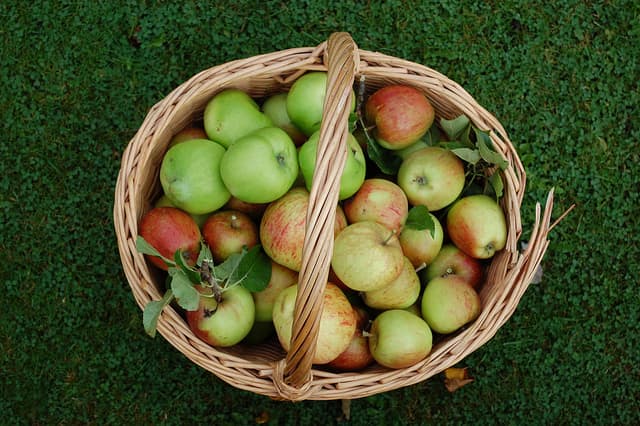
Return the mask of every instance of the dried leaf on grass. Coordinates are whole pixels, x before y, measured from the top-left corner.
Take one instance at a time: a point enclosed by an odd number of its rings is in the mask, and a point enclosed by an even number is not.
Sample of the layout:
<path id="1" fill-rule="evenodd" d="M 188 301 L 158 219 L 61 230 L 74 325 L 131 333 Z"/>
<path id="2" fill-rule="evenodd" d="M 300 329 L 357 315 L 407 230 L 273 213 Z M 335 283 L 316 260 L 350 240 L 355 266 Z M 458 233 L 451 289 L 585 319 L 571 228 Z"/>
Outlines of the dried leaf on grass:
<path id="1" fill-rule="evenodd" d="M 474 381 L 474 378 L 470 376 L 467 367 L 463 368 L 449 368 L 444 371 L 444 382 L 446 389 L 450 392 L 454 392 L 460 388 Z"/>

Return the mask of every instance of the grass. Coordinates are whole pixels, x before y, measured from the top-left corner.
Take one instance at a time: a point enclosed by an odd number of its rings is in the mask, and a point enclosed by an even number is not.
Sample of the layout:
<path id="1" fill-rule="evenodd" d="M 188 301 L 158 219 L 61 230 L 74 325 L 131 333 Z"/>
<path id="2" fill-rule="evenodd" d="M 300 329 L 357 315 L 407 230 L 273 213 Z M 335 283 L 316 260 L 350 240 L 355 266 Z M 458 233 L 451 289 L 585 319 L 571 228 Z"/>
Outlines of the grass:
<path id="1" fill-rule="evenodd" d="M 556 191 L 555 217 L 575 202 L 577 208 L 551 233 L 551 243 L 543 263 L 544 281 L 529 288 L 514 315 L 491 341 L 459 364 L 469 368 L 476 381 L 450 395 L 439 376 L 421 384 L 353 402 L 351 424 L 636 424 L 640 418 L 640 336 L 636 325 L 640 314 L 640 251 L 634 237 L 640 230 L 639 87 L 640 5 L 632 1 L 497 2 L 296 2 L 258 1 L 210 2 L 51 2 L 35 0 L 0 4 L 3 26 L 0 30 L 0 124 L 4 140 L 0 145 L 0 269 L 4 303 L 0 313 L 0 411 L 6 424 L 257 424 L 268 417 L 268 424 L 334 424 L 340 413 L 339 402 L 282 403 L 230 387 L 193 364 L 161 338 L 149 339 L 142 330 L 141 317 L 121 269 L 111 217 L 114 187 L 122 152 L 152 105 L 198 71 L 230 60 L 291 47 L 317 45 L 335 30 L 348 30 L 362 49 L 375 50 L 429 65 L 461 84 L 505 125 L 528 171 L 528 188 L 523 204 L 524 240 L 533 222 L 534 207 L 553 186 Z"/>

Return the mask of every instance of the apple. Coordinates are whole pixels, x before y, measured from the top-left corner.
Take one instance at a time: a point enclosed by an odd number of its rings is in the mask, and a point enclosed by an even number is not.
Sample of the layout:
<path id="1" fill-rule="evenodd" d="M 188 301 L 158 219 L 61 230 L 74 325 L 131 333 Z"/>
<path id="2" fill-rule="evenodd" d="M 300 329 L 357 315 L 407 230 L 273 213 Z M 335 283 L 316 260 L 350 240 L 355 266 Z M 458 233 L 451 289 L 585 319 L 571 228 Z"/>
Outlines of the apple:
<path id="1" fill-rule="evenodd" d="M 259 240 L 258 235 L 258 227 L 249 216 L 241 212 L 232 210 L 220 210 L 210 215 L 202 227 L 202 234 L 212 253 L 213 259 L 216 263 L 221 263 L 232 254 L 241 252 L 244 246 L 248 249 L 258 244 Z"/>
<path id="2" fill-rule="evenodd" d="M 385 367 L 397 369 L 411 366 L 425 359 L 431 351 L 433 337 L 430 328 L 422 318 L 402 309 L 392 309 L 381 312 L 373 321 L 369 334 L 369 348 L 376 362 Z"/>
<path id="3" fill-rule="evenodd" d="M 257 322 L 263 322 L 272 321 L 272 316 L 273 308 L 276 299 L 282 290 L 292 285 L 297 284 L 298 280 L 298 273 L 283 266 L 271 260 L 272 271 L 270 280 L 267 286 L 261 291 L 252 293 L 255 305 L 255 317 Z"/>
<path id="4" fill-rule="evenodd" d="M 309 204 L 309 192 L 304 188 L 297 187 L 292 189 L 281 198 L 269 204 L 263 215 L 259 229 L 260 240 L 265 253 L 274 261 L 290 269 L 299 272 L 302 265 L 302 254 L 306 225 L 306 217 Z M 335 236 L 348 225 L 341 207 L 337 204 L 335 219 Z"/>
<path id="5" fill-rule="evenodd" d="M 380 289 L 389 284 L 399 276 L 404 267 L 404 256 L 396 235 L 383 225 L 372 221 L 366 221 L 350 224 L 339 233 L 335 239 L 331 263 L 334 272 L 345 285 L 356 291 L 371 291 Z"/>
<path id="6" fill-rule="evenodd" d="M 321 124 L 327 83 L 327 73 L 323 71 L 310 71 L 298 78 L 292 85 L 287 95 L 286 102 L 287 113 L 291 120 L 305 135 L 309 136 L 319 129 Z M 355 112 L 355 92 L 351 92 L 351 112 Z"/>
<path id="7" fill-rule="evenodd" d="M 206 214 L 218 209 L 224 205 L 229 199 L 230 195 L 221 178 L 220 167 L 225 150 L 220 144 L 207 139 L 193 139 L 175 145 L 166 152 L 162 160 L 160 170 L 160 180 L 163 191 L 169 199 L 175 206 L 192 214 Z"/>
<path id="8" fill-rule="evenodd" d="M 437 277 L 428 282 L 423 292 L 421 304 L 422 316 L 434 332 L 442 334 L 448 334 L 453 332 L 477 318 L 481 309 L 481 302 L 478 293 L 462 278 L 458 276 L 451 276 L 447 277 Z"/>
<path id="9" fill-rule="evenodd" d="M 249 203 L 241 200 L 236 197 L 231 196 L 229 200 L 223 208 L 230 210 L 234 210 L 242 212 L 250 216 L 254 220 L 259 221 L 266 208 L 269 203 Z"/>
<path id="10" fill-rule="evenodd" d="M 262 110 L 267 117 L 269 117 L 275 126 L 280 128 L 286 132 L 289 135 L 296 146 L 300 146 L 307 140 L 307 136 L 299 130 L 291 120 L 288 114 L 286 105 L 287 93 L 278 93 L 268 97 L 264 102 L 262 106 Z"/>
<path id="11" fill-rule="evenodd" d="M 170 146 L 189 140 L 194 139 L 209 139 L 206 133 L 201 127 L 190 126 L 183 129 L 177 133 L 173 136 L 170 142 Z"/>
<path id="12" fill-rule="evenodd" d="M 176 251 L 180 250 L 187 264 L 194 266 L 199 255 L 201 243 L 201 231 L 191 216 L 185 212 L 174 207 L 157 207 L 148 211 L 142 218 L 139 227 L 139 235 L 159 252 L 164 257 L 172 260 Z M 168 267 L 162 259 L 156 256 L 144 255 L 152 264 L 166 271 Z"/>
<path id="13" fill-rule="evenodd" d="M 272 120 L 260 110 L 259 106 L 251 96 L 242 90 L 231 88 L 217 93 L 206 105 L 203 115 L 204 126 L 206 133 L 210 139 L 219 143 L 226 148 L 232 145 L 238 139 L 260 128 L 273 126 Z"/>
<path id="14" fill-rule="evenodd" d="M 424 205 L 431 211 L 437 211 L 451 204 L 461 193 L 465 184 L 465 171 L 463 161 L 449 150 L 439 147 L 425 147 L 410 154 L 403 160 L 398 171 L 397 182 L 406 194 L 410 204 L 415 205 Z"/>
<path id="15" fill-rule="evenodd" d="M 473 288 L 477 289 L 481 282 L 484 274 L 484 267 L 480 260 L 474 258 L 468 255 L 454 245 L 450 244 L 444 244 L 435 258 L 421 273 L 421 282 L 426 283 L 436 277 L 459 276 L 469 283 Z"/>
<path id="16" fill-rule="evenodd" d="M 433 123 L 435 116 L 435 111 L 431 104 L 424 94 L 416 88 L 405 85 L 387 85 L 374 92 L 367 100 L 365 104 L 365 116 L 367 123 L 375 125 L 374 137 L 379 144 L 385 148 L 392 150 L 398 150 L 408 147 L 424 136 Z"/>
<path id="17" fill-rule="evenodd" d="M 325 364 L 335 359 L 349 346 L 356 329 L 356 315 L 352 306 L 342 291 L 335 284 L 327 282 L 323 295 L 322 311 L 320 315 L 319 327 L 316 345 L 312 361 L 313 364 Z M 276 299 L 273 311 L 273 321 L 279 341 L 286 351 L 290 350 L 295 303 L 298 291 L 298 284 L 283 289 Z"/>
<path id="18" fill-rule="evenodd" d="M 381 178 L 371 178 L 365 180 L 356 193 L 351 197 L 345 200 L 343 204 L 346 217 L 349 223 L 354 223 L 364 221 L 375 221 L 400 234 L 408 215 L 408 200 L 402 188 L 393 182 L 389 180 Z"/>
<path id="19" fill-rule="evenodd" d="M 154 207 L 176 207 L 166 194 L 162 194 L 156 201 L 154 204 Z M 200 214 L 192 214 L 188 213 L 194 220 L 200 229 L 202 229 L 203 224 L 210 215 L 210 213 Z"/>
<path id="20" fill-rule="evenodd" d="M 403 228 L 400 234 L 399 239 L 404 254 L 411 262 L 413 266 L 417 268 L 423 265 L 429 265 L 435 258 L 441 249 L 443 243 L 444 235 L 442 226 L 436 216 L 431 213 L 429 213 L 434 225 L 434 231 L 432 235 L 430 230 L 426 229 Z"/>
<path id="21" fill-rule="evenodd" d="M 336 358 L 326 365 L 334 370 L 343 371 L 359 371 L 373 363 L 374 360 L 369 348 L 368 338 L 365 334 L 369 327 L 369 314 L 362 308 L 358 307 L 354 307 L 356 318 L 356 329 L 348 347 Z"/>
<path id="22" fill-rule="evenodd" d="M 198 309 L 194 311 L 186 311 L 187 323 L 194 334 L 207 343 L 216 347 L 226 347 L 234 345 L 242 341 L 252 329 L 254 322 L 254 313 L 255 309 L 251 292 L 241 285 L 235 285 L 224 290 L 220 302 L 210 295 L 210 290 L 200 286 L 195 287 L 201 294 Z"/>
<path id="23" fill-rule="evenodd" d="M 362 298 L 365 304 L 371 308 L 382 310 L 395 309 L 404 309 L 409 307 L 417 301 L 420 295 L 421 289 L 421 285 L 419 277 L 409 259 L 405 257 L 402 270 L 398 277 L 384 287 L 374 290 L 362 292 Z"/>
<path id="24" fill-rule="evenodd" d="M 342 200 L 351 196 L 357 191 L 365 180 L 366 170 L 366 161 L 365 156 L 360 146 L 355 138 L 349 133 L 347 137 L 347 141 L 348 149 L 346 162 L 341 177 L 339 195 L 339 199 Z M 307 190 L 311 191 L 312 184 L 315 168 L 317 151 L 319 139 L 319 131 L 315 131 L 309 138 L 300 148 L 298 154 L 299 165 L 306 185 Z"/>
<path id="25" fill-rule="evenodd" d="M 465 196 L 453 204 L 447 214 L 446 226 L 449 237 L 455 245 L 468 255 L 478 259 L 489 259 L 498 251 L 505 247 L 507 236 L 507 226 L 504 212 L 498 203 L 491 197 L 481 194 Z"/>
<path id="26" fill-rule="evenodd" d="M 264 127 L 244 136 L 228 147 L 221 160 L 220 167 L 220 173 L 224 184 L 232 195 L 243 201 L 250 203 L 268 203 L 281 197 L 292 187 L 298 175 L 298 165 L 296 148 L 291 139 L 284 131 L 276 127 Z"/>

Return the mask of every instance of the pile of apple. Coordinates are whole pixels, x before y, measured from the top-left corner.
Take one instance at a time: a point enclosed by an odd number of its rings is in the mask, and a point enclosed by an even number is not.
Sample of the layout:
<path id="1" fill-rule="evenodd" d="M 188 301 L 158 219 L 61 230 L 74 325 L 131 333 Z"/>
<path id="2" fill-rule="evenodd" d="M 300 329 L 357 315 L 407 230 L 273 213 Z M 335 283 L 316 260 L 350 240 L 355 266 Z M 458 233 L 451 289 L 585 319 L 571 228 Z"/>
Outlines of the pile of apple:
<path id="1" fill-rule="evenodd" d="M 507 232 L 505 216 L 498 202 L 499 193 L 487 194 L 477 190 L 478 178 L 489 180 L 488 173 L 477 174 L 479 161 L 496 154 L 480 135 L 472 146 L 466 134 L 466 146 L 445 136 L 442 129 L 457 122 L 444 120 L 437 126 L 434 109 L 423 93 L 408 85 L 388 85 L 366 97 L 354 92 L 348 139 L 348 158 L 342 175 L 335 220 L 334 247 L 313 363 L 338 370 L 359 370 L 374 362 L 390 368 L 403 368 L 421 361 L 430 353 L 434 340 L 456 332 L 477 318 L 482 308 L 478 293 L 488 259 L 505 246 Z M 208 102 L 202 120 L 175 134 L 159 168 L 162 195 L 140 221 L 138 248 L 155 266 L 166 271 L 168 286 L 163 300 L 149 302 L 144 312 L 145 329 L 153 335 L 162 308 L 173 302 L 183 309 L 188 325 L 196 335 L 213 346 L 250 345 L 274 339 L 289 350 L 306 220 L 327 79 L 325 72 L 308 72 L 295 81 L 290 90 L 258 101 L 239 89 L 223 89 Z"/>

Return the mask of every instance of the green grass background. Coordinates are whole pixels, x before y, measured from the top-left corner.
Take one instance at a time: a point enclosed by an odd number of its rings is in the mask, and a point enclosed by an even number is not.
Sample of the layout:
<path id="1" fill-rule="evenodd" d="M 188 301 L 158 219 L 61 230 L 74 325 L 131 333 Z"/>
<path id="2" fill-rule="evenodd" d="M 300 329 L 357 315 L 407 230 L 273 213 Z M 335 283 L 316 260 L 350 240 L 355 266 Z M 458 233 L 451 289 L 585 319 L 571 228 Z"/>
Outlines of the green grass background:
<path id="1" fill-rule="evenodd" d="M 573 203 L 577 207 L 550 235 L 551 243 L 543 263 L 544 281 L 529 288 L 514 315 L 492 340 L 459 364 L 469 368 L 475 382 L 450 395 L 440 377 L 406 388 L 352 402 L 351 424 L 637 424 L 640 420 L 640 304 L 639 195 L 640 7 L 637 1 L 418 2 L 404 1 L 221 1 L 217 2 L 51 1 L 4 1 L 0 7 L 0 122 L 3 137 L 0 146 L 0 272 L 3 303 L 0 310 L 0 424 L 254 424 L 262 412 L 276 425 L 334 424 L 340 415 L 340 402 L 278 402 L 233 388 L 196 366 L 160 337 L 152 340 L 143 332 L 140 313 L 121 268 L 112 221 L 113 192 L 122 153 L 151 106 L 196 72 L 230 60 L 293 47 L 319 45 L 332 31 L 349 31 L 359 46 L 431 66 L 461 84 L 504 124 L 528 171 L 528 187 L 522 210 L 525 233 L 531 228 L 536 201 L 543 202 L 549 189 L 556 187 L 555 218 Z"/>

